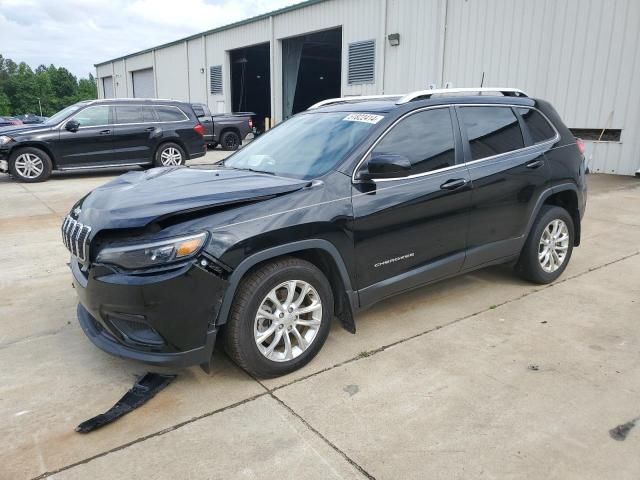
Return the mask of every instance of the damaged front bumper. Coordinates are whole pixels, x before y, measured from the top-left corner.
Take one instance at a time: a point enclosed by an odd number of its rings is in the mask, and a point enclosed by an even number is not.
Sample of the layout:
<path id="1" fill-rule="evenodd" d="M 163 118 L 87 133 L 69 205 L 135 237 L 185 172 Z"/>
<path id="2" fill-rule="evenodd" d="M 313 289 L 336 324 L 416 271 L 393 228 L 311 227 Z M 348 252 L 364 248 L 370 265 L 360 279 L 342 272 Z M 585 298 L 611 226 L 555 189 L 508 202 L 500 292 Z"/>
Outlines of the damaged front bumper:
<path id="1" fill-rule="evenodd" d="M 214 323 L 227 283 L 224 279 L 191 263 L 169 271 L 143 275 L 130 275 L 93 267 L 86 273 L 82 271 L 76 259 L 72 257 L 71 266 L 74 285 L 80 300 L 77 310 L 78 320 L 87 337 L 99 348 L 113 355 L 154 365 L 180 368 L 195 365 L 208 367 L 214 347 L 218 330 Z"/>

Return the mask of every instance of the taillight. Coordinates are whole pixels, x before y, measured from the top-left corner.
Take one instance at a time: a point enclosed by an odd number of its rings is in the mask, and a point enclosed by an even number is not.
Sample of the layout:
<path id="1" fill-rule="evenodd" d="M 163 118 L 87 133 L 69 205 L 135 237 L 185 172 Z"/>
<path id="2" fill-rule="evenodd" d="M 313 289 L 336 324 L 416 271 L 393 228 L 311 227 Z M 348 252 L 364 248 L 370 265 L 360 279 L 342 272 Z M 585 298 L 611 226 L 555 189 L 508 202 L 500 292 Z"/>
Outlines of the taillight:
<path id="1" fill-rule="evenodd" d="M 203 136 L 204 136 L 204 133 L 203 126 L 199 123 L 193 127 L 193 129 L 198 135 Z"/>
<path id="2" fill-rule="evenodd" d="M 584 141 L 580 138 L 576 138 L 576 145 L 580 153 L 584 155 L 585 150 L 585 146 Z"/>
<path id="3" fill-rule="evenodd" d="M 248 125 L 251 130 L 253 127 L 253 122 L 251 118 L 250 118 L 248 122 Z"/>

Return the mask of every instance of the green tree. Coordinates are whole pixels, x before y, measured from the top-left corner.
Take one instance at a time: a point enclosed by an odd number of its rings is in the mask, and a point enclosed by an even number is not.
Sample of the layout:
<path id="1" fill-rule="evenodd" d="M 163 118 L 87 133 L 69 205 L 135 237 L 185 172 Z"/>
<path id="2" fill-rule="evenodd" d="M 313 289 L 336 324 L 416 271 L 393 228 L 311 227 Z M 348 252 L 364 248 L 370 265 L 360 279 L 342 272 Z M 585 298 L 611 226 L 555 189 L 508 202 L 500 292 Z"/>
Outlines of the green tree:
<path id="1" fill-rule="evenodd" d="M 56 112 L 78 101 L 97 98 L 97 92 L 95 79 L 92 74 L 85 78 L 78 79 L 65 68 L 62 67 L 39 65 L 34 72 L 25 62 L 18 64 L 12 60 L 0 55 L 0 115 L 19 115 L 27 113 L 40 113 L 39 102 L 42 107 L 42 113 L 46 116 L 51 116 Z"/>

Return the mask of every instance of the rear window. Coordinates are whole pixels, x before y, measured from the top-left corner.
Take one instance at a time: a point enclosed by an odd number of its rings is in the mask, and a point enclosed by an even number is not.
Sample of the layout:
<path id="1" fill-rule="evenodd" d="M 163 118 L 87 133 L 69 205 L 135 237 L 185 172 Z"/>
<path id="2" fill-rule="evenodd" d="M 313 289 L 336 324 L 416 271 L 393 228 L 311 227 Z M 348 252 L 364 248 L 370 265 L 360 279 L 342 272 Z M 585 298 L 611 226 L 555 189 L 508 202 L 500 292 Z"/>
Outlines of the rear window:
<path id="1" fill-rule="evenodd" d="M 535 110 L 526 108 L 518 108 L 518 112 L 521 116 L 531 136 L 533 143 L 540 143 L 551 139 L 555 137 L 555 131 L 542 114 Z"/>
<path id="2" fill-rule="evenodd" d="M 203 106 L 193 105 L 193 109 L 196 116 L 200 117 L 204 116 L 204 109 L 201 107 Z"/>
<path id="3" fill-rule="evenodd" d="M 172 106 L 155 106 L 155 108 L 159 121 L 166 121 L 166 122 L 187 120 L 188 118 L 179 108 Z"/>
<path id="4" fill-rule="evenodd" d="M 116 123 L 122 124 L 143 123 L 143 118 L 142 113 L 140 105 L 115 105 L 116 119 Z"/>
<path id="5" fill-rule="evenodd" d="M 524 142 L 518 121 L 510 107 L 493 107 L 474 106 L 461 108 L 463 128 L 466 132 L 471 149 L 472 161 L 501 154 L 523 148 Z"/>
<path id="6" fill-rule="evenodd" d="M 157 115 L 156 115 L 154 107 L 150 106 L 143 106 L 142 108 L 143 122 L 154 122 L 158 121 Z"/>

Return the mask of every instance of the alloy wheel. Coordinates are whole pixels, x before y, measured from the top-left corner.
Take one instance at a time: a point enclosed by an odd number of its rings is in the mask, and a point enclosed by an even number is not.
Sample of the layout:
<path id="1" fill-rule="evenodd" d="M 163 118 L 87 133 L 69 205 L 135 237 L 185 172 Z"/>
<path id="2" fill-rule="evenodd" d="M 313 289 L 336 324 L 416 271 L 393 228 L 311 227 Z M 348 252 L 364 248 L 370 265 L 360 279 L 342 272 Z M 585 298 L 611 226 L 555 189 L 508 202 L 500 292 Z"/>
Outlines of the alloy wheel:
<path id="1" fill-rule="evenodd" d="M 163 166 L 176 166 L 182 164 L 182 156 L 179 150 L 173 147 L 168 147 L 162 151 L 161 156 L 161 162 Z"/>
<path id="2" fill-rule="evenodd" d="M 40 157 L 32 153 L 21 153 L 16 159 L 14 164 L 16 172 L 24 178 L 33 179 L 37 178 L 44 172 L 44 163 Z"/>
<path id="3" fill-rule="evenodd" d="M 254 322 L 254 338 L 257 346 L 262 355 L 272 361 L 281 362 L 293 360 L 299 356 L 310 347 L 317 335 L 322 321 L 322 303 L 320 297 L 314 287 L 305 281 L 297 280 L 290 280 L 277 286 L 270 291 L 260 304 Z"/>
<path id="4" fill-rule="evenodd" d="M 545 272 L 552 273 L 562 266 L 565 260 L 568 251 L 570 238 L 569 231 L 566 223 L 560 219 L 555 219 L 548 223 L 542 233 L 539 244 L 538 253 L 538 258 L 540 265 Z"/>

